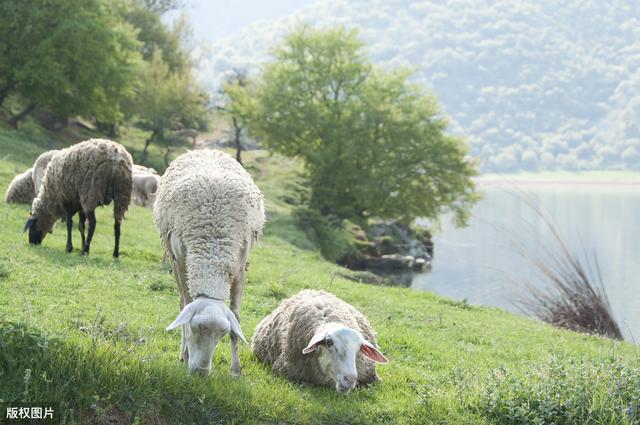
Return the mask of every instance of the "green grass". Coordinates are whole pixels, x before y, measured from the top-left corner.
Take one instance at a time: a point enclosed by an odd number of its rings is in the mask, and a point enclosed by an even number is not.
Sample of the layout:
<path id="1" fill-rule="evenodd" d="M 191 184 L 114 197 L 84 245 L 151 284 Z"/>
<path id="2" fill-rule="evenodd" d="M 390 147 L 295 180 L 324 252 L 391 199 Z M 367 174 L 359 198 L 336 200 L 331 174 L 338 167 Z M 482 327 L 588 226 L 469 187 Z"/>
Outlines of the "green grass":
<path id="1" fill-rule="evenodd" d="M 351 423 L 363 424 L 424 423 L 595 423 L 602 424 L 635 423 L 640 419 L 640 371 L 637 353 L 632 345 L 560 330 L 493 308 L 483 308 L 408 289 L 362 285 L 340 277 L 349 272 L 323 260 L 314 245 L 295 226 L 287 200 L 300 191 L 298 164 L 260 151 L 244 155 L 249 169 L 267 196 L 268 220 L 263 240 L 252 253 L 242 312 L 242 329 L 249 338 L 258 322 L 284 298 L 304 288 L 326 289 L 351 303 L 368 316 L 379 335 L 378 342 L 391 363 L 377 367 L 383 382 L 342 396 L 331 389 L 310 388 L 278 378 L 256 360 L 247 345 L 240 348 L 244 376 L 235 380 L 229 376 L 230 360 L 228 337 L 219 344 L 210 378 L 191 376 L 177 359 L 181 334 L 163 330 L 178 314 L 178 296 L 172 276 L 162 262 L 162 250 L 149 210 L 132 205 L 122 228 L 121 259 L 111 259 L 113 238 L 110 207 L 100 209 L 91 255 L 83 258 L 78 250 L 65 254 L 65 228 L 59 224 L 40 246 L 31 247 L 22 231 L 29 207 L 0 204 L 0 363 L 0 401 L 55 404 L 57 413 L 68 423 Z M 0 130 L 0 188 L 3 192 L 17 169 L 26 169 L 38 153 L 47 148 L 47 134 Z M 143 135 L 121 139 L 131 150 L 139 149 Z"/>

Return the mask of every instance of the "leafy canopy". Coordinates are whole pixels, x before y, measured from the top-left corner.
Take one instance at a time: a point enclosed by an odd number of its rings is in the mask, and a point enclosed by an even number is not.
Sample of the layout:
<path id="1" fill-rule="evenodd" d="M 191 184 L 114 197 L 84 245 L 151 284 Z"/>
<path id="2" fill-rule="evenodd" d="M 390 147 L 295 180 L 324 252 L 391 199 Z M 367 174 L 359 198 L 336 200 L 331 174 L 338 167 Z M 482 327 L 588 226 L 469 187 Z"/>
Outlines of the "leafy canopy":
<path id="1" fill-rule="evenodd" d="M 0 1 L 0 54 L 2 58 L 0 69 L 0 87 L 5 95 L 9 93 L 17 94 L 29 103 L 48 108 L 63 117 L 79 114 L 92 115 L 104 120 L 114 121 L 121 117 L 118 101 L 130 92 L 134 77 L 140 64 L 139 46 L 134 28 L 121 18 L 126 3 L 119 1 L 93 0 L 74 1 L 70 0 L 35 0 L 31 1 Z"/>
<path id="2" fill-rule="evenodd" d="M 311 189 L 311 205 L 325 214 L 335 214 L 342 217 L 363 217 L 398 218 L 408 223 L 417 217 L 437 218 L 442 213 L 452 211 L 458 224 L 464 223 L 477 197 L 471 177 L 476 174 L 475 165 L 466 158 L 467 146 L 459 139 L 445 133 L 447 122 L 440 112 L 435 98 L 418 85 L 408 82 L 409 71 L 403 70 L 387 71 L 372 65 L 366 56 L 356 31 L 348 31 L 341 27 L 327 30 L 317 30 L 304 26 L 288 35 L 281 46 L 275 49 L 275 61 L 266 65 L 253 87 L 227 86 L 226 91 L 233 100 L 232 109 L 241 119 L 252 134 L 262 139 L 266 147 L 287 156 L 299 157 L 304 160 Z"/>

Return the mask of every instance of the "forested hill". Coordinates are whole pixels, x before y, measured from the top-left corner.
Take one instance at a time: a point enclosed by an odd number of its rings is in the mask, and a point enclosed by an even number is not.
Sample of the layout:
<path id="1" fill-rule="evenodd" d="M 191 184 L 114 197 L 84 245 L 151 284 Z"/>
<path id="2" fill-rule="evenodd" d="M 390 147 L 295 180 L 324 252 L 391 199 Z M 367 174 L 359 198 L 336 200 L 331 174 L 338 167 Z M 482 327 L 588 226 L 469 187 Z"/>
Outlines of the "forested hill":
<path id="1" fill-rule="evenodd" d="M 368 43 L 370 56 L 377 62 L 392 65 L 408 65 L 415 68 L 417 80 L 425 83 L 435 92 L 451 120 L 452 131 L 467 137 L 474 156 L 481 157 L 484 171 L 505 171 L 551 169 L 640 169 L 640 163 L 640 4 L 634 0 L 607 2 L 592 0 L 481 1 L 475 0 L 394 0 L 374 1 L 336 0 L 318 2 L 294 15 L 274 21 L 257 23 L 208 47 L 209 53 L 201 64 L 201 75 L 212 91 L 226 71 L 235 68 L 256 69 L 268 56 L 269 49 L 283 34 L 302 22 L 323 26 L 339 24 L 359 28 L 362 38 Z"/>

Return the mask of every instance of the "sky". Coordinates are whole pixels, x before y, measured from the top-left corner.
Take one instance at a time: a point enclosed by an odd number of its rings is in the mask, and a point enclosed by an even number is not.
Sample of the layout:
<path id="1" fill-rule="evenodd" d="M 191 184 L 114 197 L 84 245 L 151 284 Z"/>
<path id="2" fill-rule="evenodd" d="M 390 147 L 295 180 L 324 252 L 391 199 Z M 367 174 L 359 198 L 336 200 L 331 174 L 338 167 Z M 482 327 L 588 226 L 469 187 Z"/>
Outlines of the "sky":
<path id="1" fill-rule="evenodd" d="M 302 8 L 307 5 L 316 2 L 313 0 L 185 0 L 185 10 L 194 29 L 194 37 L 196 41 L 202 41 L 213 42 L 223 37 L 232 35 L 241 29 L 260 20 L 269 20 L 288 15 Z"/>

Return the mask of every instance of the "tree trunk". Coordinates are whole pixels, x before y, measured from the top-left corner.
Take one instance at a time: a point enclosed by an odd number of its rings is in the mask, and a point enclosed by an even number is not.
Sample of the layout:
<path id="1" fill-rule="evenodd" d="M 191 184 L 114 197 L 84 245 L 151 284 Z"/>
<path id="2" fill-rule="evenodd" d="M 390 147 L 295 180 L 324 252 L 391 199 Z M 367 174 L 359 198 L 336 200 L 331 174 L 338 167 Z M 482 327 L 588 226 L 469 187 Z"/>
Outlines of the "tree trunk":
<path id="1" fill-rule="evenodd" d="M 96 121 L 96 126 L 98 130 L 104 133 L 109 137 L 113 138 L 117 137 L 118 133 L 118 128 L 116 123 L 107 123 L 99 121 Z"/>
<path id="2" fill-rule="evenodd" d="M 167 146 L 164 156 L 164 158 L 165 166 L 169 167 L 169 155 L 171 154 L 171 150 L 170 146 Z"/>
<path id="3" fill-rule="evenodd" d="M 241 141 L 241 133 L 242 129 L 238 124 L 236 117 L 235 116 L 231 118 L 233 119 L 232 120 L 235 131 L 235 136 L 236 156 L 236 160 L 241 164 L 242 164 L 241 155 L 242 148 Z"/>
<path id="4" fill-rule="evenodd" d="M 165 151 L 164 158 L 165 166 L 168 167 L 169 163 L 169 156 L 171 152 L 171 144 L 168 140 L 164 140 L 165 145 L 166 149 Z"/>
<path id="5" fill-rule="evenodd" d="M 142 154 L 141 163 L 143 163 L 146 161 L 148 154 L 148 148 L 152 141 L 156 138 L 159 133 L 159 130 L 155 129 L 154 129 L 150 137 L 146 140 L 145 139 L 145 143 Z"/>
<path id="6" fill-rule="evenodd" d="M 36 105 L 35 103 L 31 103 L 21 112 L 11 118 L 8 122 L 10 126 L 14 129 L 17 129 L 18 123 L 18 122 L 22 120 L 30 113 L 35 109 Z"/>

